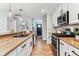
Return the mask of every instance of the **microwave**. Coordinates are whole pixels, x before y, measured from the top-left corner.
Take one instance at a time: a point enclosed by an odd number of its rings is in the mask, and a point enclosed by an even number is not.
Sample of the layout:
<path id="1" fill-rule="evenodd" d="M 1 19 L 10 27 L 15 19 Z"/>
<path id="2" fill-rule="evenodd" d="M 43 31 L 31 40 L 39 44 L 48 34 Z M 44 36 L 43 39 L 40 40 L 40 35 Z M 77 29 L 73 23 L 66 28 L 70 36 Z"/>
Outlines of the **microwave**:
<path id="1" fill-rule="evenodd" d="M 60 15 L 57 19 L 57 24 L 60 25 L 68 25 L 69 23 L 69 11 L 66 11 L 66 12 Z"/>

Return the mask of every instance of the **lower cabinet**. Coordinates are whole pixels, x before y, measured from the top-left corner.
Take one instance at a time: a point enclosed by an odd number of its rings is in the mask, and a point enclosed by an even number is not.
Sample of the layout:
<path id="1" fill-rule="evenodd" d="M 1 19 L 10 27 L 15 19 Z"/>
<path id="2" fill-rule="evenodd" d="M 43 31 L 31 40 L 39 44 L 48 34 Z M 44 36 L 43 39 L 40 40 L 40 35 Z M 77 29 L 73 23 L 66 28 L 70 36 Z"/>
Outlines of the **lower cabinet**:
<path id="1" fill-rule="evenodd" d="M 68 45 L 69 49 L 69 55 L 72 56 L 79 56 L 79 49 L 76 48 L 70 45 Z"/>
<path id="2" fill-rule="evenodd" d="M 68 44 L 61 40 L 60 41 L 60 56 L 79 56 L 79 49 L 76 48 Z"/>
<path id="3" fill-rule="evenodd" d="M 14 50 L 7 55 L 8 56 L 30 56 L 32 52 L 33 42 L 32 37 L 29 38 L 23 43 Z"/>
<path id="4" fill-rule="evenodd" d="M 66 43 L 61 40 L 60 41 L 60 56 L 66 56 L 67 52 L 67 48 L 65 47 L 67 47 Z"/>
<path id="5" fill-rule="evenodd" d="M 7 56 L 17 56 L 17 47 L 16 49 L 9 53 Z"/>
<path id="6" fill-rule="evenodd" d="M 25 56 L 27 55 L 23 53 L 27 53 L 27 49 L 26 51 L 27 45 L 26 46 L 27 42 L 25 42 L 19 46 L 17 52 L 18 50 L 18 56 Z"/>
<path id="7" fill-rule="evenodd" d="M 26 47 L 27 52 L 27 56 L 30 56 L 32 52 L 33 42 L 32 37 L 28 39 L 30 40 L 27 41 L 27 49 Z"/>

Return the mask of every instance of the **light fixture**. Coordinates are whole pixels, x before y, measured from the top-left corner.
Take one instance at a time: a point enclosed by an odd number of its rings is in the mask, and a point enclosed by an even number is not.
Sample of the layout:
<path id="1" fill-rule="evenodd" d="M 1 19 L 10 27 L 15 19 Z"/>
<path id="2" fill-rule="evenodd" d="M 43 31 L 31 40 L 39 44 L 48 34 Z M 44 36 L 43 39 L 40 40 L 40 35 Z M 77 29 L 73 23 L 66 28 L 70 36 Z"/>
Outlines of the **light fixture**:
<path id="1" fill-rule="evenodd" d="M 22 20 L 22 16 L 21 15 L 19 19 L 20 19 L 21 22 Z"/>
<path id="2" fill-rule="evenodd" d="M 46 10 L 42 9 L 41 12 L 44 12 Z"/>

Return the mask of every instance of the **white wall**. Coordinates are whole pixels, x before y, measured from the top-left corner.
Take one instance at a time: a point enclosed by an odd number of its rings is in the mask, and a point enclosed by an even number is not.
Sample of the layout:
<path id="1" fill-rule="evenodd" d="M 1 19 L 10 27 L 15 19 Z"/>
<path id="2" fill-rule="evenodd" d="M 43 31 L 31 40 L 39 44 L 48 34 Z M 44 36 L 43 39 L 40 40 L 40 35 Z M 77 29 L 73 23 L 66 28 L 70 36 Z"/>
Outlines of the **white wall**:
<path id="1" fill-rule="evenodd" d="M 49 44 L 50 43 L 51 45 L 51 33 L 53 28 L 52 21 L 52 14 L 47 14 L 47 43 Z"/>
<path id="2" fill-rule="evenodd" d="M 43 25 L 43 40 L 46 40 L 47 42 L 47 44 L 51 44 L 51 36 L 50 38 L 51 34 L 49 33 L 51 33 L 53 28 L 52 21 L 52 14 L 45 14 L 47 15 L 43 15 L 43 23 L 42 21 Z"/>
<path id="3" fill-rule="evenodd" d="M 42 28 L 43 40 L 47 40 L 47 15 L 43 15 L 42 18 L 43 23 L 42 21 L 43 25 Z"/>

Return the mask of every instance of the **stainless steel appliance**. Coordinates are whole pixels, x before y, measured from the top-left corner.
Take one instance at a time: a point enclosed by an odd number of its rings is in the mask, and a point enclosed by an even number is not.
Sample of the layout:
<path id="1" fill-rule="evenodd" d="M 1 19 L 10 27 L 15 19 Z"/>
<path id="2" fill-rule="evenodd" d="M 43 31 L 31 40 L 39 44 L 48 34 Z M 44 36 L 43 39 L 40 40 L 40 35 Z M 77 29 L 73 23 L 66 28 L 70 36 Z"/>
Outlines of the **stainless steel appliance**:
<path id="1" fill-rule="evenodd" d="M 57 19 L 57 24 L 60 25 L 65 25 L 69 24 L 69 11 L 66 11 L 66 12 L 60 15 Z"/>
<path id="2" fill-rule="evenodd" d="M 52 34 L 51 37 L 51 43 L 52 41 L 51 46 L 53 47 L 54 45 L 54 49 L 56 53 L 55 55 L 59 56 L 60 52 L 59 54 L 59 45 L 58 47 L 59 43 L 59 38 L 56 36 Z"/>
<path id="3" fill-rule="evenodd" d="M 57 54 L 55 55 L 60 56 L 60 38 L 58 37 L 75 37 L 75 34 L 72 34 L 68 35 L 70 34 L 66 35 L 68 34 L 58 33 L 52 33 L 51 38 L 51 45 L 55 47 L 55 50 Z M 66 53 L 65 52 L 65 54 L 66 54 Z"/>

